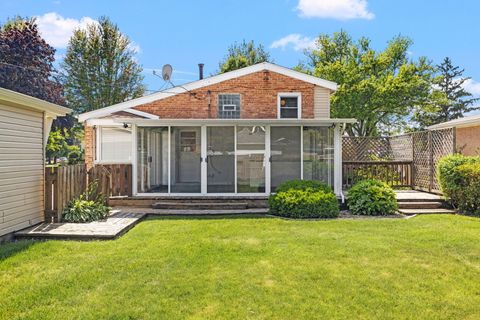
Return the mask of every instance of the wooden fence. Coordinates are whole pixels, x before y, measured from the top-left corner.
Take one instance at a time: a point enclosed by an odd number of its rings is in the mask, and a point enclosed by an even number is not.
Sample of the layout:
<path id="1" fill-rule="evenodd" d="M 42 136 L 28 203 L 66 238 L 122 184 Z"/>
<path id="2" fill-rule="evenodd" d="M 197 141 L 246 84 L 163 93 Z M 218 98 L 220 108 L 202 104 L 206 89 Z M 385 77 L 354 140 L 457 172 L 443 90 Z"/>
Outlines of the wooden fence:
<path id="1" fill-rule="evenodd" d="M 342 145 L 343 149 L 343 187 L 348 189 L 355 180 L 362 176 L 377 177 L 394 187 L 404 187 L 409 186 L 413 188 L 430 192 L 440 193 L 440 189 L 435 172 L 438 161 L 441 157 L 455 152 L 455 128 L 417 132 L 389 137 L 343 137 Z"/>
<path id="2" fill-rule="evenodd" d="M 96 181 L 98 182 L 98 192 L 100 192 L 106 197 L 107 201 L 112 196 L 132 196 L 132 166 L 128 164 L 96 165 L 87 172 L 85 164 L 80 164 L 76 165 L 55 167 L 47 167 L 45 171 L 45 221 L 60 221 L 64 209 L 70 201 L 84 192 L 89 183 Z"/>
<path id="3" fill-rule="evenodd" d="M 409 187 L 413 188 L 413 161 L 343 161 L 343 188 L 349 188 L 360 179 L 367 178 L 378 179 L 383 181 L 395 188 Z"/>

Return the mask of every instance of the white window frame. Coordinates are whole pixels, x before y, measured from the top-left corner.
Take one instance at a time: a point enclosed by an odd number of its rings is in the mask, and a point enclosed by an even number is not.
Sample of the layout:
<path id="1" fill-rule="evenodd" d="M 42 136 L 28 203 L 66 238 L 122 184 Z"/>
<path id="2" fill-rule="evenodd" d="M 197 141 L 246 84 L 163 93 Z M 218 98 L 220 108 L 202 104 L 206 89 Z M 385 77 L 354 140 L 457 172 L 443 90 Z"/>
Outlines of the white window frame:
<path id="1" fill-rule="evenodd" d="M 302 119 L 302 96 L 300 92 L 281 92 L 277 94 L 277 118 L 280 119 L 293 119 L 295 118 L 282 118 L 281 115 L 281 99 L 282 97 L 289 98 L 297 98 L 297 106 L 298 104 L 297 113 L 297 117 L 296 119 Z"/>
<path id="2" fill-rule="evenodd" d="M 114 125 L 110 125 L 106 126 L 96 126 L 95 135 L 96 133 L 96 152 L 95 157 L 94 164 L 132 164 L 134 159 L 133 158 L 133 153 L 130 158 L 132 160 L 128 161 L 123 160 L 121 161 L 103 160 L 101 156 L 102 154 L 102 130 L 104 129 L 115 128 L 123 128 L 123 125 L 119 125 L 113 126 Z M 131 131 L 130 130 L 132 144 L 133 146 L 133 127 Z"/>

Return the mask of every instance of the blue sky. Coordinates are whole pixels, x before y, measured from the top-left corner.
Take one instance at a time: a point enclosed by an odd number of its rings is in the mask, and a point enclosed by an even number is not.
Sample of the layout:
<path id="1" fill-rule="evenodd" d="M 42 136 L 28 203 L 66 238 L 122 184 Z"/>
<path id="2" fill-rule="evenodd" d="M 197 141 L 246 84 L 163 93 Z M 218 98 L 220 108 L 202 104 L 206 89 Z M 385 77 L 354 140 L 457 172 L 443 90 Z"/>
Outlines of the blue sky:
<path id="1" fill-rule="evenodd" d="M 265 46 L 276 63 L 292 68 L 304 57 L 303 48 L 308 47 L 319 33 L 332 33 L 343 28 L 355 37 L 366 36 L 370 38 L 374 47 L 379 49 L 383 48 L 388 40 L 399 34 L 410 37 L 414 42 L 410 52 L 412 57 L 426 56 L 438 63 L 446 56 L 452 57 L 454 63 L 466 69 L 465 75 L 473 77 L 466 88 L 480 97 L 480 29 L 478 25 L 478 14 L 480 10 L 480 1 L 470 0 L 298 0 L 185 1 L 155 1 L 27 0 L 0 0 L 0 23 L 17 14 L 38 17 L 43 36 L 57 49 L 60 59 L 72 29 L 94 20 L 103 15 L 108 15 L 133 42 L 138 51 L 137 58 L 145 69 L 145 81 L 149 89 L 156 90 L 164 84 L 162 80 L 151 75 L 152 69 L 157 69 L 169 62 L 174 68 L 173 82 L 179 84 L 197 79 L 197 63 L 204 62 L 206 76 L 218 70 L 218 63 L 226 53 L 227 47 L 235 41 L 252 40 Z"/>

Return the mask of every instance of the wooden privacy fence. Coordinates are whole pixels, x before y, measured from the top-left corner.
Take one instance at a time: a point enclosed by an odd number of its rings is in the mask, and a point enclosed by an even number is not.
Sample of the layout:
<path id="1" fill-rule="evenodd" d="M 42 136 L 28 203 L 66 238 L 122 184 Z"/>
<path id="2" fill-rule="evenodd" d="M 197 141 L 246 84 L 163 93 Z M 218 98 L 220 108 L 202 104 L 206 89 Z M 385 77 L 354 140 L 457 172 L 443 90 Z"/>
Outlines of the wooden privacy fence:
<path id="1" fill-rule="evenodd" d="M 45 171 L 45 215 L 46 221 L 60 221 L 64 209 L 73 198 L 77 197 L 85 191 L 88 184 L 94 181 L 98 181 L 98 191 L 102 193 L 108 199 L 112 196 L 132 196 L 132 166 L 128 164 L 96 165 L 87 172 L 85 164 L 74 165 L 55 167 L 47 167 Z"/>
<path id="2" fill-rule="evenodd" d="M 386 182 L 393 187 L 409 187 L 426 191 L 440 193 L 440 188 L 436 176 L 436 167 L 440 158 L 444 156 L 455 152 L 455 129 L 447 129 L 417 132 L 389 137 L 343 137 L 343 187 L 347 188 L 358 179 L 364 177 L 377 178 Z"/>

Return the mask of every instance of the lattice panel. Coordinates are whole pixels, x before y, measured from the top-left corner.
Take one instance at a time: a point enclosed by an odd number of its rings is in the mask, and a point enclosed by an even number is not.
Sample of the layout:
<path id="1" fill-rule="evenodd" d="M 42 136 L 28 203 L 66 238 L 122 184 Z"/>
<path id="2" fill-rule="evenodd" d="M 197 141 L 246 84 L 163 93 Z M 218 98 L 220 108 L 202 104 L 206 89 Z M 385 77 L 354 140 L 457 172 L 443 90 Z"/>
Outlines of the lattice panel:
<path id="1" fill-rule="evenodd" d="M 413 147 L 414 153 L 413 157 L 414 165 L 414 185 L 420 188 L 430 190 L 431 188 L 431 160 L 430 156 L 431 152 L 429 141 L 429 132 L 416 132 L 412 134 L 413 140 Z"/>
<path id="2" fill-rule="evenodd" d="M 343 137 L 342 145 L 343 151 L 343 161 L 372 161 L 380 159 L 387 160 L 392 159 L 392 153 L 388 137 Z"/>
<path id="3" fill-rule="evenodd" d="M 432 189 L 436 191 L 440 191 L 440 186 L 436 176 L 435 167 L 436 169 L 439 159 L 446 155 L 450 154 L 454 152 L 454 128 L 448 128 L 450 129 L 436 130 L 431 132 L 432 157 L 433 165 L 433 173 Z"/>
<path id="4" fill-rule="evenodd" d="M 394 160 L 411 161 L 413 160 L 412 143 L 412 137 L 410 133 L 406 135 L 402 135 L 394 136 L 389 138 L 392 153 L 392 157 Z"/>

